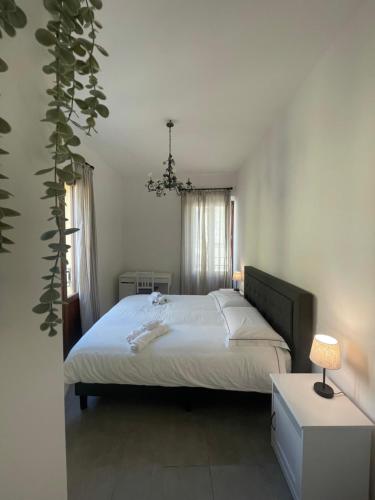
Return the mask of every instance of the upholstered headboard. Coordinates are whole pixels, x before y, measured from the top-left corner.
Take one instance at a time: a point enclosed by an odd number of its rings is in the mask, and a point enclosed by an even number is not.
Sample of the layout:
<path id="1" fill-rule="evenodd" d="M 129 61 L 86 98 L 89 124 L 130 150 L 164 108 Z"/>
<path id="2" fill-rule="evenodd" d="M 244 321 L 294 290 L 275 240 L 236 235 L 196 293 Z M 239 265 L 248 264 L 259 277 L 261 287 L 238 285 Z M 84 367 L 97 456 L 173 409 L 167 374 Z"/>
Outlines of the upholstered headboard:
<path id="1" fill-rule="evenodd" d="M 313 333 L 313 316 L 314 298 L 312 294 L 291 284 L 250 266 L 245 266 L 244 293 L 245 297 L 252 305 L 256 307 L 273 328 L 284 338 L 291 350 L 293 372 L 311 372 L 311 365 L 309 354 Z"/>

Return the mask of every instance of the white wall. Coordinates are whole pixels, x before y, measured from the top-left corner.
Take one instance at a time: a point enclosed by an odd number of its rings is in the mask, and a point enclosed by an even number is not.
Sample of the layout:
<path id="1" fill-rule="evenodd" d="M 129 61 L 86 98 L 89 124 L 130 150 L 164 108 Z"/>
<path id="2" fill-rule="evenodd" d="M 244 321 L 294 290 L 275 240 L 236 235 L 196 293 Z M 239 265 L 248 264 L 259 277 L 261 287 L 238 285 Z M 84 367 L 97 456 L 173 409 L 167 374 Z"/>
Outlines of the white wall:
<path id="1" fill-rule="evenodd" d="M 12 255 L 0 255 L 0 500 L 66 500 L 66 482 L 62 355 L 62 335 L 51 338 L 39 330 L 40 317 L 31 312 L 31 308 L 37 303 L 42 287 L 40 276 L 44 274 L 48 265 L 40 256 L 46 255 L 46 244 L 40 241 L 39 236 L 50 224 L 46 222 L 48 202 L 39 199 L 43 192 L 40 178 L 33 175 L 36 170 L 47 167 L 51 164 L 45 146 L 48 136 L 48 126 L 40 122 L 48 101 L 44 91 L 45 83 L 41 68 L 45 61 L 46 50 L 31 42 L 35 29 L 43 23 L 42 2 L 35 2 L 31 10 L 26 0 L 19 2 L 29 14 L 29 27 L 18 33 L 15 39 L 1 39 L 2 56 L 9 62 L 10 71 L 1 75 L 1 114 L 9 119 L 13 127 L 12 135 L 1 137 L 1 144 L 12 153 L 9 157 L 2 158 L 3 170 L 11 176 L 11 182 L 4 183 L 16 196 L 9 205 L 21 211 L 23 216 L 13 220 L 17 230 L 9 232 L 9 236 L 16 241 Z"/>
<path id="2" fill-rule="evenodd" d="M 144 175 L 125 176 L 124 199 L 125 255 L 124 270 L 142 270 L 171 271 L 173 275 L 172 293 L 179 293 L 180 285 L 180 262 L 181 212 L 180 198 L 172 192 L 161 198 L 157 198 L 154 193 L 148 193 L 144 186 L 147 179 Z M 192 181 L 196 187 L 227 187 L 236 185 L 236 174 L 190 174 L 177 172 L 179 177 L 183 179 L 190 175 Z M 160 176 L 162 173 L 162 166 L 160 166 Z"/>
<path id="3" fill-rule="evenodd" d="M 288 107 L 276 121 L 239 175 L 238 188 L 239 214 L 239 263 L 253 265 L 307 289 L 316 294 L 318 305 L 317 330 L 336 336 L 340 340 L 343 350 L 343 368 L 329 374 L 350 395 L 367 414 L 375 420 L 375 226 L 375 44 L 375 1 L 365 3 L 348 27 L 321 60 Z"/>

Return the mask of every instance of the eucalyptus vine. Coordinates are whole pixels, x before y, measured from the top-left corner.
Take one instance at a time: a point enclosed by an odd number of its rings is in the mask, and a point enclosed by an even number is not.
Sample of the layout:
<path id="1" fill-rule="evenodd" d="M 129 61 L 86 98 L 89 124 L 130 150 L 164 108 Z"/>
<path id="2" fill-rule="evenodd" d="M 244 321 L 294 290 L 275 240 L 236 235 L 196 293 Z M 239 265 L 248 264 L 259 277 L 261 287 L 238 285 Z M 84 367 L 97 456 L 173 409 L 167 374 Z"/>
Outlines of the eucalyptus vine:
<path id="1" fill-rule="evenodd" d="M 102 0 L 43 0 L 44 6 L 51 17 L 45 28 L 38 29 L 35 34 L 37 41 L 42 45 L 48 47 L 48 51 L 52 56 L 52 61 L 42 68 L 45 74 L 54 76 L 54 83 L 46 92 L 51 98 L 44 120 L 53 127 L 47 147 L 51 150 L 52 166 L 38 171 L 35 175 L 47 175 L 49 180 L 44 181 L 45 194 L 42 199 L 51 200 L 49 221 L 53 222 L 53 227 L 42 234 L 41 239 L 48 242 L 49 254 L 43 258 L 51 263 L 48 273 L 42 278 L 47 282 L 38 304 L 32 309 L 37 314 L 47 314 L 40 326 L 42 331 L 48 331 L 49 337 L 57 334 L 57 326 L 61 321 L 60 306 L 62 302 L 61 287 L 61 268 L 67 264 L 66 254 L 69 248 L 65 241 L 65 236 L 79 230 L 75 228 L 65 229 L 65 184 L 72 184 L 79 177 L 76 167 L 85 163 L 85 158 L 72 150 L 80 145 L 80 140 L 73 129 L 84 131 L 89 136 L 95 129 L 98 116 L 106 118 L 109 114 L 108 108 L 102 103 L 106 98 L 98 81 L 97 74 L 100 68 L 95 55 L 97 51 L 106 56 L 107 52 L 97 42 L 97 35 L 102 26 L 95 18 L 96 11 L 102 7 Z"/>
<path id="2" fill-rule="evenodd" d="M 16 30 L 25 27 L 27 20 L 26 16 L 22 9 L 18 6 L 14 0 L 0 0 L 0 39 L 3 37 L 3 33 L 13 38 L 16 34 Z M 3 232 L 12 229 L 14 227 L 3 220 L 8 217 L 12 217 L 20 215 L 17 211 L 8 207 L 0 206 L 0 253 L 9 253 L 7 246 L 13 244 L 12 240 L 4 236 Z M 0 116 L 0 135 L 5 134 L 9 134 L 11 131 L 11 126 L 5 119 Z M 10 199 L 13 195 L 9 191 L 0 187 L 0 201 Z M 0 72 L 5 72 L 8 70 L 8 66 L 5 60 L 0 57 Z M 0 150 L 0 155 L 7 155 L 10 153 L 1 147 Z M 6 175 L 0 172 L 0 181 L 8 179 Z"/>

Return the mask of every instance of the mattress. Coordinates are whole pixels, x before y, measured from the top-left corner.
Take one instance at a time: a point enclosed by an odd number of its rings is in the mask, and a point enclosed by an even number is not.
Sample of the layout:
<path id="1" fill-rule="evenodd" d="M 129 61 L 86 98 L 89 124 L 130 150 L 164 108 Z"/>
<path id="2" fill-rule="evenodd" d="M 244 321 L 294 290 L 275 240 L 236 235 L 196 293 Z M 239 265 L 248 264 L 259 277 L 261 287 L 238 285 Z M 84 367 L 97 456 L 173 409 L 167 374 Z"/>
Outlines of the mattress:
<path id="1" fill-rule="evenodd" d="M 70 352 L 65 362 L 65 380 L 67 384 L 80 383 L 122 384 L 177 387 L 181 386 L 242 391 L 271 392 L 270 374 L 290 371 L 291 362 L 289 351 L 278 347 L 265 345 L 233 345 L 229 347 L 226 341 L 227 333 L 221 313 L 217 309 L 212 296 L 195 296 L 169 295 L 167 304 L 153 306 L 146 295 L 137 295 L 124 298 L 97 322 L 79 341 Z M 163 321 L 170 327 L 169 333 L 155 340 L 139 353 L 133 354 L 130 350 L 126 337 L 131 331 L 147 321 L 157 319 Z"/>

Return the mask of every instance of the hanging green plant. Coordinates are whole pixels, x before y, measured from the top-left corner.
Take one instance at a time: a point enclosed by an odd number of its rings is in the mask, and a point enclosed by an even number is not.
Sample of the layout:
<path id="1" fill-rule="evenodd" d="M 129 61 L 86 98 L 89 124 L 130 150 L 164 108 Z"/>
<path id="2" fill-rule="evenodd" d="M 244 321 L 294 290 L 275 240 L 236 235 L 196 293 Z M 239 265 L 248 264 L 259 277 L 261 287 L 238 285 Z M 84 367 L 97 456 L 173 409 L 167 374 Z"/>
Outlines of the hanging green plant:
<path id="1" fill-rule="evenodd" d="M 100 68 L 95 55 L 96 50 L 106 56 L 107 52 L 96 42 L 98 30 L 103 26 L 95 19 L 96 10 L 102 7 L 102 0 L 44 0 L 44 5 L 51 17 L 46 27 L 38 29 L 35 34 L 37 41 L 48 49 L 53 58 L 49 64 L 43 67 L 44 73 L 54 76 L 54 83 L 46 92 L 51 98 L 44 120 L 54 127 L 46 147 L 52 150 L 52 167 L 41 169 L 35 175 L 45 175 L 49 177 L 44 183 L 45 193 L 42 199 L 51 200 L 49 221 L 53 222 L 54 227 L 41 234 L 42 241 L 48 241 L 49 255 L 42 258 L 51 263 L 50 271 L 43 278 L 46 283 L 38 304 L 32 309 L 36 313 L 46 315 L 40 326 L 41 331 L 47 331 L 49 336 L 57 335 L 57 326 L 61 321 L 61 266 L 67 264 L 66 256 L 69 246 L 65 242 L 65 236 L 79 230 L 75 228 L 65 229 L 65 183 L 72 184 L 79 176 L 76 172 L 76 164 L 85 164 L 85 157 L 72 150 L 80 145 L 80 140 L 73 130 L 78 128 L 90 136 L 95 129 L 98 116 L 107 117 L 110 111 L 103 103 L 106 97 L 98 83 L 97 74 Z"/>
<path id="2" fill-rule="evenodd" d="M 22 9 L 18 6 L 14 0 L 0 0 L 0 38 L 2 38 L 4 33 L 11 37 L 16 36 L 16 30 L 25 27 L 27 20 L 26 16 Z M 0 253 L 9 253 L 7 246 L 13 244 L 12 240 L 6 237 L 3 233 L 8 230 L 13 229 L 13 226 L 3 221 L 6 218 L 20 215 L 20 213 L 15 210 L 8 207 L 0 206 Z M 4 118 L 0 117 L 0 135 L 11 133 L 11 126 Z M 9 191 L 0 187 L 0 201 L 10 199 L 13 195 Z M 5 60 L 0 57 L 0 72 L 5 72 L 8 70 L 8 66 Z M 0 150 L 0 155 L 7 155 L 10 153 L 1 147 Z M 0 172 L 0 181 L 8 179 L 6 175 Z"/>

